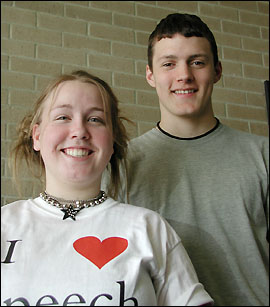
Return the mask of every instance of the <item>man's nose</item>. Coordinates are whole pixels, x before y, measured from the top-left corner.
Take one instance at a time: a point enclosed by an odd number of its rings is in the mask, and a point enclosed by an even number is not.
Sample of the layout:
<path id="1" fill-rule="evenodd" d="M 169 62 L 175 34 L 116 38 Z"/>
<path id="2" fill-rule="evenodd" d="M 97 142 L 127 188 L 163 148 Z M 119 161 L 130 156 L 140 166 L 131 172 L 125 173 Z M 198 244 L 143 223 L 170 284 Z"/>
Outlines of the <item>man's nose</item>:
<path id="1" fill-rule="evenodd" d="M 189 82 L 193 80 L 194 78 L 192 72 L 192 70 L 188 64 L 182 64 L 178 66 L 176 70 L 176 78 L 178 82 Z"/>

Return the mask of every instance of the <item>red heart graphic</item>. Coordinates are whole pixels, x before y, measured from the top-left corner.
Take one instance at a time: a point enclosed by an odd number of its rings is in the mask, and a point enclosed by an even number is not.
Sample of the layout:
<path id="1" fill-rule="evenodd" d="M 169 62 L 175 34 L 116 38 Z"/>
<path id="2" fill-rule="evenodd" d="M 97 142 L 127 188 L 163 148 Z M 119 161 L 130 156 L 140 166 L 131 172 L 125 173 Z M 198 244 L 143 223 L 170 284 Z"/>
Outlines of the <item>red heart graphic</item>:
<path id="1" fill-rule="evenodd" d="M 89 237 L 84 237 L 77 240 L 73 243 L 73 246 L 76 251 L 83 256 L 96 265 L 100 269 L 106 264 L 113 259 L 118 256 L 125 251 L 128 245 L 128 241 L 126 239 L 118 237 L 111 237 L 107 238 L 102 241 L 96 237 L 88 236 Z"/>

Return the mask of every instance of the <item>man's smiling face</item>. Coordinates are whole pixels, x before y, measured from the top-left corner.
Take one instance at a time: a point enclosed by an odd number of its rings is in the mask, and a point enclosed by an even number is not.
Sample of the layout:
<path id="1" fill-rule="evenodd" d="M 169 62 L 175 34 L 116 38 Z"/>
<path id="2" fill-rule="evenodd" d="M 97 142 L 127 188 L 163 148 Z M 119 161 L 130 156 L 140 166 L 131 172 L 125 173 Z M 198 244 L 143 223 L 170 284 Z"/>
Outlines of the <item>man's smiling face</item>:
<path id="1" fill-rule="evenodd" d="M 169 121 L 181 117 L 198 119 L 208 113 L 212 114 L 211 97 L 213 89 L 213 85 L 221 78 L 221 63 L 214 67 L 213 55 L 209 41 L 205 38 L 201 37 L 185 37 L 179 34 L 175 34 L 172 38 L 163 38 L 159 41 L 156 41 L 153 48 L 153 67 L 152 72 L 147 65 L 146 76 L 147 80 L 150 85 L 155 88 L 159 97 L 162 121 Z"/>

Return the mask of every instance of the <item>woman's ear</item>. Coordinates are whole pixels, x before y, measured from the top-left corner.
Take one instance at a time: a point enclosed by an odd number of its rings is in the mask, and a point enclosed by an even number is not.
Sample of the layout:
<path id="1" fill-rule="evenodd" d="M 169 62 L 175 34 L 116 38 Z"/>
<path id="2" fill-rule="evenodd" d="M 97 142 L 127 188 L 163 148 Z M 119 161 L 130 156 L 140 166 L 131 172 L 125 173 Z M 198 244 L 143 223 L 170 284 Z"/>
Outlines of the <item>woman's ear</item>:
<path id="1" fill-rule="evenodd" d="M 35 151 L 40 151 L 40 126 L 39 124 L 35 124 L 33 127 L 32 134 L 33 143 L 33 147 Z"/>
<path id="2" fill-rule="evenodd" d="M 149 85 L 153 87 L 155 87 L 155 81 L 153 73 L 150 68 L 148 64 L 146 67 L 146 79 Z"/>

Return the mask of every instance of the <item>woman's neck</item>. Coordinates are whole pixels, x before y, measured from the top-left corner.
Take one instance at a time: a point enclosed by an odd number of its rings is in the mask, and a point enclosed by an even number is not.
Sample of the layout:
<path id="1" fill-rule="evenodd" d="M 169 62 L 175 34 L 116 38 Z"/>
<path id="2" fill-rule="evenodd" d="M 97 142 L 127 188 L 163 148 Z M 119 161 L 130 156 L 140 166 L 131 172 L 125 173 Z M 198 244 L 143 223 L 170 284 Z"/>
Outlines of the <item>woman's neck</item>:
<path id="1" fill-rule="evenodd" d="M 92 199 L 98 196 L 100 192 L 100 184 L 98 185 L 93 186 L 83 187 L 79 185 L 62 185 L 58 184 L 57 186 L 55 185 L 46 184 L 46 192 L 53 196 L 64 199 L 69 200 L 85 200 Z"/>

